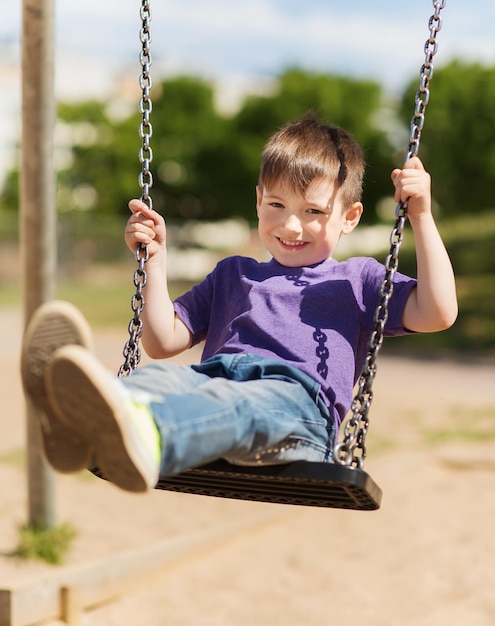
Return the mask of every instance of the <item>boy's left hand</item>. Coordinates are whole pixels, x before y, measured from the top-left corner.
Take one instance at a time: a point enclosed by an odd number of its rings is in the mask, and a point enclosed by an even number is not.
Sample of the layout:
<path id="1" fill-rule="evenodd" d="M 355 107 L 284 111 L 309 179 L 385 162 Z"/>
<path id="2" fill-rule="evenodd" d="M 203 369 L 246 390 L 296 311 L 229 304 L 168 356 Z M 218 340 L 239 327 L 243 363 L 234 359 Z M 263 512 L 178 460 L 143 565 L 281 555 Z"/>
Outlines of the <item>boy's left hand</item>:
<path id="1" fill-rule="evenodd" d="M 413 219 L 422 215 L 431 213 L 431 180 L 430 176 L 426 171 L 421 161 L 418 157 L 411 157 L 405 164 L 403 169 L 394 169 L 391 176 L 395 189 L 394 199 L 398 202 L 408 202 L 408 216 Z"/>

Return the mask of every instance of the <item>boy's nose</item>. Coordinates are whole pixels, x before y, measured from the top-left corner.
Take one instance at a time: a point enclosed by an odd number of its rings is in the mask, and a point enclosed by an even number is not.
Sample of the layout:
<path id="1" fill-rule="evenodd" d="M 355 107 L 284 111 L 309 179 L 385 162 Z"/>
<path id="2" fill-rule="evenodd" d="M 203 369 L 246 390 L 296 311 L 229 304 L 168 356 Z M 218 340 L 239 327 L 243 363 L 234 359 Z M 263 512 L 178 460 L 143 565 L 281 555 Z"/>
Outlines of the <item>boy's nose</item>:
<path id="1" fill-rule="evenodd" d="M 288 234 L 300 234 L 302 231 L 302 225 L 300 219 L 294 215 L 290 215 L 284 222 L 283 227 L 283 231 Z"/>

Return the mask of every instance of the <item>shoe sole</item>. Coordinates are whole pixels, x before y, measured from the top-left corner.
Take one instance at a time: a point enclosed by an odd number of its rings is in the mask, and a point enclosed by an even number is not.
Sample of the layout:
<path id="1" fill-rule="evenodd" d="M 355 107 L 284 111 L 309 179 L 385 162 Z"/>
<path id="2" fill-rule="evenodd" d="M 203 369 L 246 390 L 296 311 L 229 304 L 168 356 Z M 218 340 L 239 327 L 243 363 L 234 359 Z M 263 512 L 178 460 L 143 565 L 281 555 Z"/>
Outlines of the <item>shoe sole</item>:
<path id="1" fill-rule="evenodd" d="M 158 469 L 142 446 L 141 441 L 128 415 L 128 409 L 117 381 L 98 361 L 91 353 L 78 346 L 68 346 L 59 350 L 48 367 L 47 376 L 47 387 L 50 400 L 57 409 L 61 418 L 84 438 L 92 442 L 98 464 L 105 478 L 124 490 L 134 492 L 143 492 L 155 486 L 158 480 Z"/>
<path id="2" fill-rule="evenodd" d="M 74 472 L 87 468 L 91 458 L 91 450 L 87 441 L 83 441 L 77 434 L 62 423 L 53 409 L 47 395 L 45 376 L 47 367 L 56 351 L 66 345 L 75 344 L 90 349 L 92 345 L 91 331 L 84 317 L 77 308 L 67 302 L 59 301 L 50 301 L 40 306 L 33 315 L 24 335 L 21 356 L 21 375 L 24 391 L 33 405 L 37 410 L 41 428 L 42 443 L 46 458 L 54 469 L 61 472 Z"/>

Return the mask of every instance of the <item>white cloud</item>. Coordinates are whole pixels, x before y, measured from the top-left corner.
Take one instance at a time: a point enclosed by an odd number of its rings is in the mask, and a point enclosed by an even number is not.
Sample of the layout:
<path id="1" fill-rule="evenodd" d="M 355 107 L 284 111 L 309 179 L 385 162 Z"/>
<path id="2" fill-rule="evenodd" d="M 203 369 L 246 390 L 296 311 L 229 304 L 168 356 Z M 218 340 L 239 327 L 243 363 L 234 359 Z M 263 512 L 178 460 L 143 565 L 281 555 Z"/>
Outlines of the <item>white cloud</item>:
<path id="1" fill-rule="evenodd" d="M 424 59 L 423 45 L 428 35 L 427 22 L 432 12 L 432 3 L 388 0 L 329 0 L 244 0 L 240 3 L 229 0 L 152 0 L 153 57 L 155 73 L 185 71 L 200 73 L 230 86 L 228 97 L 233 102 L 237 87 L 244 89 L 247 84 L 266 85 L 266 80 L 291 64 L 319 71 L 336 72 L 379 80 L 389 88 L 397 90 L 417 74 Z M 112 88 L 116 77 L 122 72 L 138 76 L 140 3 L 136 0 L 55 0 L 57 31 L 57 93 L 63 97 L 95 97 Z M 458 0 L 449 0 L 442 14 L 444 24 L 439 36 L 439 52 L 436 61 L 439 66 L 454 57 L 491 64 L 495 63 L 495 47 L 493 43 L 493 25 L 495 21 L 495 1 L 478 0 L 475 5 Z M 4 2 L 0 24 L 0 45 L 20 41 L 22 2 Z M 20 108 L 17 90 L 12 91 L 10 82 L 3 79 L 7 72 L 0 72 L 0 116 L 12 120 L 13 110 Z M 14 59 L 19 57 L 19 45 L 7 48 Z M 18 119 L 9 124 L 9 142 L 13 141 L 11 129 L 17 127 Z M 4 131 L 0 130 L 0 153 L 5 142 Z M 3 56 L 2 66 L 10 60 Z"/>
<path id="2" fill-rule="evenodd" d="M 421 64 L 423 44 L 428 34 L 427 21 L 433 10 L 429 2 L 412 10 L 410 2 L 397 3 L 392 0 L 354 0 L 348 3 L 322 0 L 247 0 L 237 3 L 230 0 L 152 0 L 153 58 L 160 67 L 197 70 L 209 75 L 273 75 L 288 65 L 298 65 L 324 71 L 339 71 L 356 76 L 370 76 L 396 88 L 401 86 Z M 70 54 L 130 64 L 136 62 L 139 49 L 139 1 L 133 0 L 55 0 L 57 23 L 58 59 Z M 490 0 L 478 0 L 475 10 L 460 0 L 449 0 L 443 12 L 444 27 L 440 35 L 439 64 L 456 55 L 495 63 L 492 28 L 495 18 L 495 4 Z M 21 3 L 8 2 L 4 8 L 0 28 L 0 40 L 19 36 Z"/>

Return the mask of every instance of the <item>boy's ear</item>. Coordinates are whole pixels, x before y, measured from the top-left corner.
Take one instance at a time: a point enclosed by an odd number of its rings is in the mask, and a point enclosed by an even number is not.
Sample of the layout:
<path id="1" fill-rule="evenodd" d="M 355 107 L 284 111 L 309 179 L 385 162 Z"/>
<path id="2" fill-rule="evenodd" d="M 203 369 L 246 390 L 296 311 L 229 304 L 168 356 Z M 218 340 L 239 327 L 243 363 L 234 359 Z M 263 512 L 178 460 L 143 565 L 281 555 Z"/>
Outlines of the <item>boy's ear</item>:
<path id="1" fill-rule="evenodd" d="M 358 224 L 362 215 L 363 211 L 363 204 L 360 202 L 355 202 L 346 210 L 344 222 L 342 230 L 342 234 L 347 234 L 351 233 Z"/>

